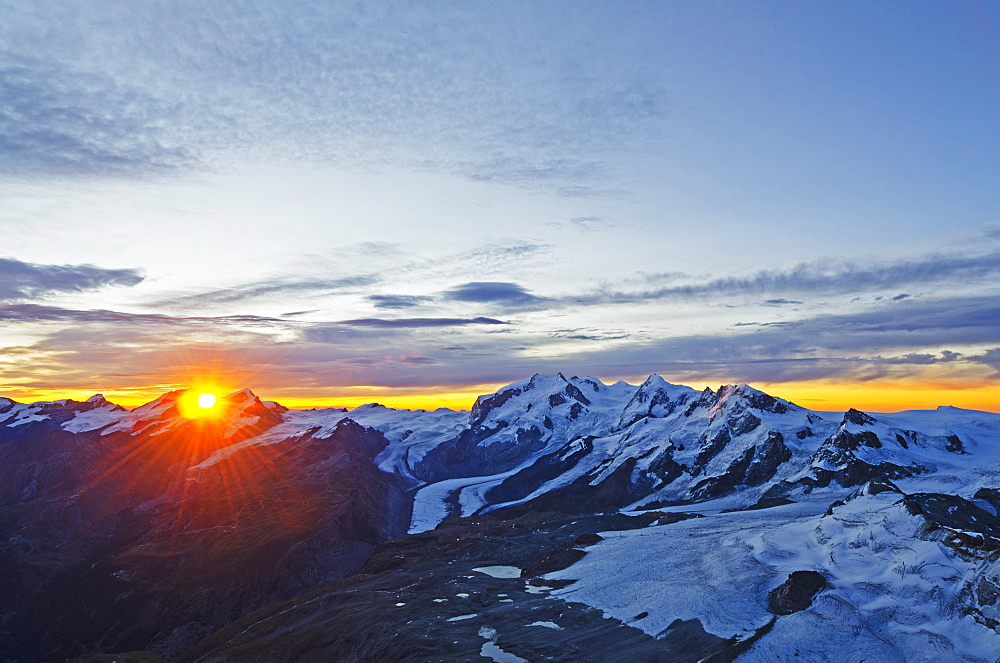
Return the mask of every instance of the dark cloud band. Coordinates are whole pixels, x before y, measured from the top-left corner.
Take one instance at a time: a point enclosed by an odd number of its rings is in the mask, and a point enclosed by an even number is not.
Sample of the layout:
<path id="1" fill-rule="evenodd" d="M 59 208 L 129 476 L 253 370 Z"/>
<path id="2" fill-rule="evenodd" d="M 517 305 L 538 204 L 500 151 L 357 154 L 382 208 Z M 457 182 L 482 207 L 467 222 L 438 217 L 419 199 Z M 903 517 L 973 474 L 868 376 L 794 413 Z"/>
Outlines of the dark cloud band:
<path id="1" fill-rule="evenodd" d="M 433 300 L 433 297 L 427 296 L 401 295 L 371 295 L 365 298 L 371 302 L 375 308 L 382 309 L 401 309 L 415 307 Z"/>
<path id="2" fill-rule="evenodd" d="M 344 325 L 387 329 L 400 328 L 452 327 L 456 326 L 477 325 L 504 325 L 509 323 L 486 317 L 478 317 L 474 318 L 409 318 L 387 319 L 372 318 L 356 319 L 340 321 L 338 324 Z"/>
<path id="3" fill-rule="evenodd" d="M 280 319 L 249 315 L 213 316 L 171 316 L 159 314 L 138 314 L 99 309 L 95 310 L 80 310 L 32 304 L 13 304 L 0 307 L 0 322 L 70 322 L 171 325 L 196 324 L 229 324 L 266 325 L 283 323 Z"/>
<path id="4" fill-rule="evenodd" d="M 443 298 L 449 301 L 496 304 L 512 308 L 531 306 L 545 302 L 546 299 L 532 294 L 521 285 L 509 282 L 469 282 L 454 287 L 442 294 Z"/>
<path id="5" fill-rule="evenodd" d="M 0 302 L 11 302 L 38 298 L 58 293 L 68 293 L 90 291 L 109 286 L 134 286 L 142 281 L 143 277 L 135 269 L 105 269 L 89 265 L 46 265 L 24 262 L 9 258 L 0 258 Z"/>

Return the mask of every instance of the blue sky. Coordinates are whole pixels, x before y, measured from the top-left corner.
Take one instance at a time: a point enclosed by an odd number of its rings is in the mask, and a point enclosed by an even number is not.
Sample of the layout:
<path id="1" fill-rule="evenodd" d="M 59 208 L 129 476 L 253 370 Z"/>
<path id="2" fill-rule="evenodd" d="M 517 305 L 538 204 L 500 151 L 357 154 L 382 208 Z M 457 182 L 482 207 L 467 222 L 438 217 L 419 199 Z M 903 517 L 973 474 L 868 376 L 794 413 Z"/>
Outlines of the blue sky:
<path id="1" fill-rule="evenodd" d="M 253 368 L 252 387 L 272 397 L 331 399 L 362 395 L 473 391 L 540 371 L 634 379 L 651 372 L 694 385 L 741 381 L 783 386 L 827 384 L 833 390 L 874 383 L 953 394 L 997 387 L 1000 348 L 1000 8 L 985 2 L 562 3 L 0 2 L 0 391 L 16 398 L 57 390 L 103 391 L 127 401 L 177 384 L 181 363 L 213 362 Z"/>

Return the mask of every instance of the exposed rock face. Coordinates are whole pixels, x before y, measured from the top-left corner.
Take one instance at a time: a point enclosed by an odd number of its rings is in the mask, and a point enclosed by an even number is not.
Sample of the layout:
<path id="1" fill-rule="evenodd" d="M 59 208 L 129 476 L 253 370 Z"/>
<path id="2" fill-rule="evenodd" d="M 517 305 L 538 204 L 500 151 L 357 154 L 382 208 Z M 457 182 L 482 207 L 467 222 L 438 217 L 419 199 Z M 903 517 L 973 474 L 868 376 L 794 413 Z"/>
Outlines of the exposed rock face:
<path id="1" fill-rule="evenodd" d="M 710 461 L 723 449 L 729 444 L 732 438 L 729 427 L 723 427 L 716 431 L 713 436 L 709 439 L 706 432 L 701 448 L 694 462 L 698 466 L 705 466 Z"/>
<path id="2" fill-rule="evenodd" d="M 506 513 L 524 513 L 532 511 L 549 511 L 569 514 L 578 513 L 603 513 L 612 512 L 635 501 L 638 497 L 632 477 L 635 466 L 635 459 L 628 459 L 613 471 L 603 478 L 590 474 L 585 475 L 564 486 L 546 492 L 522 504 L 505 508 Z"/>
<path id="3" fill-rule="evenodd" d="M 877 422 L 876 418 L 851 408 L 845 415 L 835 433 L 823 442 L 813 457 L 814 474 L 817 485 L 828 485 L 832 480 L 846 487 L 858 485 L 871 480 L 887 479 L 894 480 L 928 472 L 930 469 L 913 458 L 898 452 L 908 449 L 910 444 L 916 441 L 916 434 L 911 431 L 884 430 L 881 435 L 873 427 Z"/>
<path id="4" fill-rule="evenodd" d="M 750 432 L 762 424 L 760 419 L 748 411 L 742 411 L 731 415 L 727 422 L 728 427 L 734 437 L 740 435 Z"/>
<path id="5" fill-rule="evenodd" d="M 791 458 L 791 451 L 785 446 L 783 436 L 777 432 L 771 432 L 759 449 L 755 446 L 750 448 L 721 475 L 707 479 L 696 485 L 692 493 L 694 499 L 706 499 L 719 496 L 732 491 L 739 485 L 752 486 L 759 486 L 774 477 L 780 465 Z"/>
<path id="6" fill-rule="evenodd" d="M 976 499 L 982 500 L 992 507 L 994 515 L 1000 515 L 1000 490 L 993 488 L 981 488 L 972 496 Z"/>
<path id="7" fill-rule="evenodd" d="M 486 496 L 491 502 L 500 503 L 516 501 L 527 496 L 540 485 L 561 475 L 575 466 L 581 458 L 593 450 L 592 439 L 584 438 L 569 443 L 557 453 L 543 456 L 528 466 L 507 478 L 487 492 Z"/>
<path id="8" fill-rule="evenodd" d="M 948 443 L 946 447 L 947 450 L 957 453 L 965 453 L 964 444 L 960 438 L 957 435 L 951 434 L 946 437 Z"/>
<path id="9" fill-rule="evenodd" d="M 908 511 L 925 519 L 925 533 L 970 555 L 980 556 L 1000 550 L 1000 518 L 988 512 L 969 501 L 954 495 L 931 493 L 916 493 L 905 496 L 904 503 Z"/>
<path id="10" fill-rule="evenodd" d="M 850 409 L 845 413 L 844 420 L 846 422 L 858 425 L 864 425 L 876 423 L 877 420 L 873 417 L 867 414 L 850 407 Z"/>
<path id="11" fill-rule="evenodd" d="M 823 575 L 818 572 L 809 570 L 793 571 L 786 581 L 768 593 L 768 610 L 777 615 L 787 615 L 804 610 L 810 606 L 815 595 L 827 586 L 827 582 Z"/>

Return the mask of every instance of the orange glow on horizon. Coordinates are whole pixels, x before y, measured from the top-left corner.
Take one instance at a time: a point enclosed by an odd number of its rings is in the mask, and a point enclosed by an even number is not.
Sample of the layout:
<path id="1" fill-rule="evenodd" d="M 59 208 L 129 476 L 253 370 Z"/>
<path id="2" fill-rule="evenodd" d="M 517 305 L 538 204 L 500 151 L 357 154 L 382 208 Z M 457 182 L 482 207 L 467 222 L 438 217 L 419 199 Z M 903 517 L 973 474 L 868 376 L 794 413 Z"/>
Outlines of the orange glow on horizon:
<path id="1" fill-rule="evenodd" d="M 301 396 L 299 390 L 288 393 L 279 388 L 272 392 L 249 387 L 262 400 L 276 401 L 286 407 L 293 409 L 332 408 L 352 408 L 374 402 L 397 409 L 423 409 L 432 410 L 441 407 L 457 410 L 470 410 L 479 395 L 492 393 L 506 385 L 484 386 L 482 391 L 436 392 L 417 394 L 401 393 L 387 389 L 348 395 L 316 396 Z M 5 396 L 24 403 L 68 399 L 83 401 L 97 393 L 102 393 L 110 402 L 132 410 L 149 402 L 168 392 L 182 389 L 193 392 L 196 407 L 198 398 L 202 392 L 211 392 L 217 395 L 216 410 L 224 399 L 218 394 L 228 394 L 247 386 L 236 387 L 208 388 L 201 386 L 174 385 L 159 385 L 149 388 L 130 390 L 41 390 L 20 390 L 0 391 L 0 396 Z"/>
<path id="2" fill-rule="evenodd" d="M 416 394 L 393 394 L 393 390 L 383 390 L 356 395 L 319 398 L 295 396 L 270 398 L 266 400 L 275 400 L 285 406 L 294 409 L 327 408 L 331 407 L 352 409 L 359 406 L 375 402 L 390 408 L 414 410 L 433 410 L 441 407 L 456 410 L 469 410 L 480 395 L 492 393 L 505 385 L 498 385 L 485 391 L 471 391 Z"/>
<path id="3" fill-rule="evenodd" d="M 193 393 L 196 408 L 198 395 L 211 392 L 218 397 L 216 407 L 208 411 L 218 411 L 224 399 L 218 395 L 228 394 L 249 386 L 263 400 L 271 400 L 293 409 L 328 408 L 351 408 L 374 402 L 397 409 L 434 409 L 442 407 L 458 410 L 469 410 L 478 396 L 494 392 L 506 385 L 482 384 L 460 391 L 434 391 L 420 392 L 377 387 L 359 387 L 322 390 L 330 395 L 304 395 L 302 389 L 282 387 L 270 388 L 237 383 L 236 378 L 224 379 L 217 375 L 210 380 L 192 380 L 185 384 L 165 384 L 136 389 L 84 390 L 3 389 L 0 394 L 22 402 L 47 401 L 69 398 L 82 401 L 97 393 L 103 393 L 109 401 L 131 409 L 149 402 L 169 391 L 185 389 Z M 811 409 L 822 411 L 845 411 L 852 407 L 863 411 L 880 412 L 934 408 L 947 405 L 968 409 L 1000 412 L 1000 386 L 984 384 L 965 387 L 929 382 L 861 382 L 849 384 L 812 381 L 811 382 L 753 383 L 753 387 Z M 687 383 L 699 390 L 710 383 L 692 380 Z M 710 384 L 715 390 L 723 382 L 715 381 Z M 665 376 L 668 381 L 685 383 Z"/>
<path id="4" fill-rule="evenodd" d="M 932 382 L 882 382 L 874 381 L 849 384 L 840 384 L 817 381 L 762 384 L 752 385 L 772 395 L 781 397 L 808 409 L 820 411 L 845 411 L 850 408 L 871 412 L 896 412 L 906 410 L 926 410 L 944 406 L 1000 413 L 1000 388 L 996 385 L 977 385 L 959 388 Z"/>
<path id="5" fill-rule="evenodd" d="M 254 389 L 259 379 L 255 366 L 268 363 L 268 358 L 245 352 L 234 352 L 215 346 L 205 345 L 181 349 L 171 348 L 158 353 L 155 367 L 148 375 L 130 378 L 131 384 L 118 381 L 110 386 L 106 383 L 74 388 L 50 388 L 0 383 L 0 395 L 24 403 L 70 399 L 81 402 L 100 392 L 111 402 L 129 410 L 144 405 L 169 392 L 177 391 L 194 392 L 195 408 L 199 394 L 210 393 L 217 397 L 216 408 L 207 409 L 216 413 L 224 402 L 223 396 L 248 387 Z M 204 418 L 205 412 L 195 412 L 196 418 Z"/>

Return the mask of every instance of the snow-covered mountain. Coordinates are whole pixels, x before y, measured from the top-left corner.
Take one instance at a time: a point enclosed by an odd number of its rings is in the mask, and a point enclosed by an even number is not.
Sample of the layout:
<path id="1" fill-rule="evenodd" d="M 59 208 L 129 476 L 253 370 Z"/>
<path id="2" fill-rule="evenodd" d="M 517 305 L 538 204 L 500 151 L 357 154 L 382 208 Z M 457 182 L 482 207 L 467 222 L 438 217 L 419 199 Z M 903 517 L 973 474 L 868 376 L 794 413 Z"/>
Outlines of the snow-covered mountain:
<path id="1" fill-rule="evenodd" d="M 480 609 L 450 628 L 475 630 L 456 640 L 495 660 L 615 660 L 613 652 L 593 639 L 590 657 L 562 658 L 536 643 L 538 628 L 587 630 L 596 638 L 631 638 L 637 651 L 663 651 L 647 660 L 996 660 L 1000 645 L 1000 415 L 949 408 L 895 413 L 816 413 L 742 384 L 698 391 L 651 376 L 639 386 L 559 375 L 536 375 L 479 398 L 470 412 L 395 410 L 372 404 L 349 410 L 289 410 L 245 390 L 224 398 L 226 416 L 210 423 L 182 418 L 176 391 L 130 412 L 103 399 L 22 404 L 0 397 L 0 620 L 0 655 L 19 660 L 47 660 L 99 651 L 149 650 L 182 658 L 206 635 L 216 660 L 295 660 L 306 654 L 249 656 L 261 642 L 256 631 L 222 637 L 209 635 L 248 612 L 283 600 L 297 616 L 299 627 L 274 615 L 271 628 L 292 632 L 320 619 L 316 591 L 336 603 L 364 577 L 400 581 L 419 563 L 424 570 L 401 586 L 422 587 L 455 575 L 466 553 L 517 571 L 481 590 Z M 381 606 L 381 593 L 364 608 L 338 603 L 342 620 L 428 620 L 446 608 L 446 599 Z M 321 661 L 349 654 L 357 660 L 429 660 L 335 638 L 310 650 Z M 573 624 L 519 625 L 515 615 L 539 610 L 538 595 L 561 606 L 589 605 Z M 476 552 L 453 551 L 452 531 Z M 466 660 L 465 650 L 440 655 L 439 660 Z"/>

